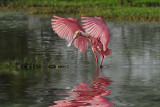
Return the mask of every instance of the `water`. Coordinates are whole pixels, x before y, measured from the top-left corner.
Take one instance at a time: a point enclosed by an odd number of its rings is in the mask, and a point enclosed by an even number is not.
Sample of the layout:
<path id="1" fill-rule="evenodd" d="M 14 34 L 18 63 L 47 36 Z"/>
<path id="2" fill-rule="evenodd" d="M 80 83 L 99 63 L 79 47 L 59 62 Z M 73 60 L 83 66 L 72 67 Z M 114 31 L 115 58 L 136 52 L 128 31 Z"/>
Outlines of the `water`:
<path id="1" fill-rule="evenodd" d="M 68 42 L 60 38 L 52 31 L 50 22 L 51 16 L 37 16 L 27 15 L 23 13 L 4 13 L 0 12 L 0 59 L 3 60 L 8 59 L 12 60 L 16 59 L 33 58 L 36 56 L 45 64 L 50 63 L 57 65 L 68 65 L 68 67 L 55 69 L 46 69 L 48 68 L 29 70 L 20 70 L 0 69 L 0 107 L 45 107 L 54 105 L 53 101 L 70 99 L 67 94 L 72 90 L 74 86 L 79 86 L 79 83 L 84 82 L 91 84 L 96 72 L 96 62 L 90 46 L 86 53 L 81 53 L 72 45 L 69 49 L 67 46 Z M 111 84 L 107 86 L 111 90 L 110 94 L 106 96 L 108 98 L 107 102 L 114 104 L 115 107 L 160 107 L 160 65 L 160 23 L 154 22 L 149 23 L 145 22 L 107 22 L 111 35 L 109 47 L 112 51 L 112 55 L 104 59 L 102 71 L 105 77 L 109 77 L 112 82 Z M 100 56 L 98 60 L 101 60 Z"/>

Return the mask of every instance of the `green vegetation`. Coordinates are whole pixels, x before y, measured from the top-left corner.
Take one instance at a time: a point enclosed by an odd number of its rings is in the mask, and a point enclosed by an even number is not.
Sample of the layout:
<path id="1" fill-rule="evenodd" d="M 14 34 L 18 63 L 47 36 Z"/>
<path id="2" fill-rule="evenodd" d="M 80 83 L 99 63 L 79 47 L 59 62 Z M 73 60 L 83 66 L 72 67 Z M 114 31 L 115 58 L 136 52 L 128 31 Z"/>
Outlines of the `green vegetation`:
<path id="1" fill-rule="evenodd" d="M 26 58 L 22 60 L 6 60 L 0 61 L 0 69 L 10 69 L 15 70 L 20 69 L 29 70 L 33 69 L 46 68 L 53 68 L 51 69 L 60 68 L 68 67 L 65 65 L 61 65 L 51 64 L 49 63 L 45 65 L 41 62 L 43 61 L 40 61 L 36 56 L 35 58 L 31 60 L 32 59 L 28 59 Z"/>
<path id="2" fill-rule="evenodd" d="M 41 68 L 42 67 L 42 63 L 40 63 L 40 62 L 37 58 L 36 56 L 35 59 L 31 60 L 24 58 L 26 59 L 20 60 L 6 60 L 0 61 L 0 69 L 7 69 L 5 68 L 10 69 L 30 69 Z"/>
<path id="3" fill-rule="evenodd" d="M 3 6 L 2 10 L 8 10 L 12 9 L 17 10 L 25 10 L 27 13 L 32 14 L 53 14 L 60 15 L 69 14 L 73 14 L 79 16 L 99 16 L 109 20 L 122 20 L 141 21 L 160 21 L 160 0 L 13 0 L 0 0 L 0 4 L 2 8 Z"/>
<path id="4" fill-rule="evenodd" d="M 5 6 L 23 6 L 21 7 L 26 6 L 48 6 L 65 5 L 80 5 L 78 6 L 83 5 L 98 5 L 100 4 L 108 6 L 117 6 L 121 5 L 126 6 L 136 6 L 140 7 L 144 6 L 149 7 L 154 6 L 152 7 L 159 6 L 160 6 L 160 0 L 0 0 L 1 2 L 1 7 L 2 5 Z"/>

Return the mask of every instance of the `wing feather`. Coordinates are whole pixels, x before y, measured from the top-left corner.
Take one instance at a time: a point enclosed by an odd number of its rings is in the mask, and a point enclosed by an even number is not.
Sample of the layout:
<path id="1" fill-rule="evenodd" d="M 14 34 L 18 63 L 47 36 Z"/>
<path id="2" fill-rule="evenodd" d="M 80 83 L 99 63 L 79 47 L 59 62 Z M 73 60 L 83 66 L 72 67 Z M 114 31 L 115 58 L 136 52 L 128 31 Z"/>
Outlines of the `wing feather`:
<path id="1" fill-rule="evenodd" d="M 85 32 L 82 26 L 76 19 L 70 18 L 65 18 L 57 16 L 52 16 L 55 18 L 51 19 L 51 24 L 53 29 L 58 35 L 60 37 L 66 39 L 69 43 L 72 40 L 74 35 L 76 31 L 80 30 L 84 32 Z M 75 47 L 79 49 L 79 50 L 84 52 L 86 51 L 88 47 L 88 43 L 85 37 L 78 37 L 74 42 Z"/>
<path id="2" fill-rule="evenodd" d="M 81 17 L 82 20 L 81 20 L 83 24 L 82 25 L 84 29 L 85 27 L 86 32 L 90 33 L 94 38 L 99 38 L 103 45 L 103 50 L 105 51 L 107 48 L 110 36 L 108 27 L 107 26 L 104 20 L 99 17 Z"/>

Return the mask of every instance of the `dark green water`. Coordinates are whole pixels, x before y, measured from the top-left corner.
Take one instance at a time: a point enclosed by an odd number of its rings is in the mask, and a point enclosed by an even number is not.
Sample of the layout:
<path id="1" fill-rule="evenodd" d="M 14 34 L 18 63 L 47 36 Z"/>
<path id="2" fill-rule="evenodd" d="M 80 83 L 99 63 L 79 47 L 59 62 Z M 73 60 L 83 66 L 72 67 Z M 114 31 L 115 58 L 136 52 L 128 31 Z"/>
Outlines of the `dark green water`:
<path id="1" fill-rule="evenodd" d="M 86 53 L 81 53 L 72 45 L 69 49 L 67 46 L 67 41 L 61 39 L 52 31 L 50 22 L 51 16 L 38 16 L 26 15 L 22 13 L 0 13 L 0 60 L 11 59 L 22 59 L 27 57 L 31 59 L 36 56 L 44 63 L 50 63 L 58 65 L 68 65 L 68 67 L 56 69 L 46 69 L 48 68 L 29 70 L 18 70 L 0 69 L 0 107 L 45 107 L 53 105 L 53 101 L 67 99 L 68 96 L 58 95 L 60 94 L 64 94 L 70 91 L 82 81 L 85 81 L 89 83 L 93 80 L 94 75 L 96 71 L 96 64 L 95 59 L 90 46 Z M 109 77 L 113 81 L 111 85 L 109 85 L 111 92 L 106 98 L 109 98 L 108 102 L 115 104 L 115 107 L 160 107 L 160 35 L 160 23 L 154 22 L 150 23 L 142 22 L 107 22 L 111 35 L 109 46 L 112 51 L 112 55 L 104 59 L 102 70 L 105 76 Z"/>

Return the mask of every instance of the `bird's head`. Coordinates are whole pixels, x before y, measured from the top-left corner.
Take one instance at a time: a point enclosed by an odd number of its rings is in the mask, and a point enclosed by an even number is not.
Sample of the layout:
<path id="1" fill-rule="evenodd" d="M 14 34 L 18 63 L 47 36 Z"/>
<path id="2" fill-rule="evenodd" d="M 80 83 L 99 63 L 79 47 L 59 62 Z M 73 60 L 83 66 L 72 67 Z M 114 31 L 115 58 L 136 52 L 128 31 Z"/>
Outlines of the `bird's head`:
<path id="1" fill-rule="evenodd" d="M 69 48 L 71 45 L 74 41 L 74 40 L 80 36 L 81 36 L 81 31 L 76 31 L 72 39 L 68 45 Z"/>

